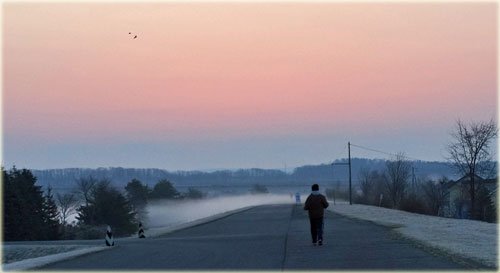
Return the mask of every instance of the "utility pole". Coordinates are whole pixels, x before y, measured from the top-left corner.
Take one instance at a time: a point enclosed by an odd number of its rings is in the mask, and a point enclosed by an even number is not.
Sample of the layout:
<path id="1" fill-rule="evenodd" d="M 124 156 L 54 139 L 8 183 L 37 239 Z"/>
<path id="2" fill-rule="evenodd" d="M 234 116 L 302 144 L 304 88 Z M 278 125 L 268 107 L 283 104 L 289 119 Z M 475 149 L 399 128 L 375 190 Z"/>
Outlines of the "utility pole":
<path id="1" fill-rule="evenodd" d="M 348 142 L 348 156 L 349 174 L 349 200 L 351 206 L 352 204 L 352 191 L 351 174 L 351 163 L 350 146 L 350 142 Z"/>
<path id="2" fill-rule="evenodd" d="M 416 180 L 415 173 L 415 169 L 412 165 L 412 191 L 415 192 L 416 190 Z"/>
<path id="3" fill-rule="evenodd" d="M 330 165 L 348 165 L 349 169 L 349 202 L 351 206 L 352 204 L 352 187 L 351 170 L 351 164 L 350 147 L 351 145 L 349 141 L 348 144 L 348 163 L 333 163 Z"/>

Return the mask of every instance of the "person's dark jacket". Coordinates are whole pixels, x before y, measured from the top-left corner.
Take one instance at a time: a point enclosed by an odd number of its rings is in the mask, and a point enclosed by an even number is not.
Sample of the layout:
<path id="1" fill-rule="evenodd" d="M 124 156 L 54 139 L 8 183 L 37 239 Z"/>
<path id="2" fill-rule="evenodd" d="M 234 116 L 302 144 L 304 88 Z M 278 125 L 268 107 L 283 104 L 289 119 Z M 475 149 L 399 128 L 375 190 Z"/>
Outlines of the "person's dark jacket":
<path id="1" fill-rule="evenodd" d="M 307 197 L 304 207 L 304 210 L 308 210 L 309 218 L 322 218 L 324 215 L 324 209 L 328 207 L 329 205 L 324 195 L 314 192 Z"/>

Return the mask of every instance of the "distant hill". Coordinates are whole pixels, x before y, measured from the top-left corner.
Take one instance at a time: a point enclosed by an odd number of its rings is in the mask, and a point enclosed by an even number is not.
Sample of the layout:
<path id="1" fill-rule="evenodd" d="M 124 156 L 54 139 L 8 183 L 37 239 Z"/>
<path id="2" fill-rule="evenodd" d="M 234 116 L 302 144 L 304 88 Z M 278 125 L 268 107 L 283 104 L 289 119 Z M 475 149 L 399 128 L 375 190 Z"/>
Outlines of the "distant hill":
<path id="1" fill-rule="evenodd" d="M 207 186 L 244 186 L 258 183 L 265 185 L 288 185 L 292 186 L 303 185 L 309 185 L 314 182 L 326 185 L 341 184 L 348 184 L 348 166 L 326 164 L 308 165 L 295 168 L 292 173 L 286 173 L 282 170 L 270 169 L 258 169 L 222 170 L 209 172 L 203 171 L 169 171 L 162 169 L 144 169 L 115 167 L 91 169 L 85 168 L 74 168 L 39 170 L 31 170 L 38 179 L 38 184 L 44 186 L 51 185 L 55 190 L 68 191 L 74 189 L 76 179 L 85 178 L 91 176 L 98 179 L 106 178 L 112 181 L 116 186 L 123 187 L 134 178 L 152 186 L 161 179 L 168 179 L 176 186 L 186 187 Z M 416 178 L 437 179 L 444 176 L 450 179 L 458 178 L 452 166 L 445 162 L 436 162 L 414 161 L 413 165 Z M 384 171 L 386 161 L 377 159 L 352 158 L 352 180 L 355 185 L 358 180 L 358 175 L 361 169 Z M 339 163 L 347 162 L 347 159 L 333 161 Z"/>
<path id="2" fill-rule="evenodd" d="M 348 165 L 340 165 L 322 164 L 320 165 L 309 165 L 296 168 L 292 175 L 297 178 L 304 179 L 311 178 L 315 180 L 322 181 L 335 180 L 333 181 L 344 180 L 348 180 Z M 458 179 L 457 174 L 453 166 L 448 163 L 435 161 L 431 162 L 425 161 L 412 161 L 416 178 L 429 179 L 438 179 L 444 176 L 450 179 Z M 358 175 L 362 169 L 371 170 L 376 170 L 382 173 L 385 169 L 386 161 L 381 159 L 351 158 L 351 163 L 352 181 L 358 181 Z M 341 159 L 340 160 L 336 160 L 332 163 L 347 163 L 349 159 Z"/>

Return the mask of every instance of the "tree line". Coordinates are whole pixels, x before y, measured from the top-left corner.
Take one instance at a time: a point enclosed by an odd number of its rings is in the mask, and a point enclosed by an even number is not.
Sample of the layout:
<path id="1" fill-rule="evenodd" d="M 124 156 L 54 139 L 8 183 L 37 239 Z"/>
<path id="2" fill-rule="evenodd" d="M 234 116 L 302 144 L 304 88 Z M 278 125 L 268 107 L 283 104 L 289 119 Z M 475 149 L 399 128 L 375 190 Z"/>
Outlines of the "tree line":
<path id="1" fill-rule="evenodd" d="M 268 169 L 258 169 L 222 170 L 210 172 L 196 171 L 181 171 L 171 172 L 159 169 L 140 169 L 115 167 L 111 168 L 83 169 L 76 168 L 43 170 L 32 170 L 33 174 L 37 177 L 40 184 L 46 187 L 50 184 L 56 190 L 70 190 L 75 178 L 85 178 L 91 176 L 98 179 L 108 178 L 121 187 L 133 179 L 137 179 L 151 187 L 158 181 L 165 178 L 171 181 L 175 181 L 178 185 L 188 185 L 195 187 L 211 185 L 230 186 L 236 185 L 249 186 L 266 181 L 267 184 L 289 186 L 300 186 L 307 185 L 311 179 L 321 184 L 339 181 L 343 184 L 348 174 L 347 168 L 333 166 L 329 164 L 321 164 L 319 165 L 308 165 L 297 167 L 287 171 Z M 453 168 L 447 162 L 436 162 L 416 161 L 412 162 L 421 175 L 430 175 L 441 174 L 453 178 L 454 174 Z M 352 167 L 352 172 L 356 173 L 363 168 L 382 170 L 385 166 L 385 160 L 379 159 L 367 159 L 351 157 Z M 334 163 L 346 162 L 348 159 L 337 159 Z M 357 177 L 353 177 L 353 181 L 357 181 Z"/>
<path id="2" fill-rule="evenodd" d="M 147 214 L 146 207 L 149 201 L 160 200 L 201 199 L 205 197 L 204 193 L 194 188 L 190 188 L 184 193 L 179 192 L 170 181 L 163 179 L 157 182 L 152 189 L 135 178 L 127 184 L 122 191 L 112 185 L 109 179 L 96 179 L 92 177 L 77 179 L 74 192 L 53 195 L 51 187 L 48 187 L 45 193 L 37 183 L 37 179 L 30 170 L 25 169 L 19 170 L 14 167 L 10 170 L 5 170 L 2 166 L 3 186 L 4 214 L 3 218 L 4 226 L 3 233 L 5 241 L 42 240 L 75 239 L 95 239 L 102 238 L 107 225 L 112 226 L 115 236 L 129 235 L 137 232 L 139 222 L 144 221 Z M 68 224 L 69 216 L 75 213 L 77 221 Z"/>
<path id="3" fill-rule="evenodd" d="M 411 181 L 411 165 L 406 162 L 399 160 L 387 162 L 388 168 L 384 173 L 377 170 L 363 170 L 358 174 L 360 178 L 359 191 L 353 192 L 353 199 L 354 203 L 370 205 L 402 210 L 415 213 L 446 217 L 452 216 L 446 211 L 452 209 L 448 206 L 457 206 L 459 202 L 470 204 L 472 201 L 465 196 L 450 202 L 449 189 L 450 184 L 455 182 L 444 177 L 437 180 L 417 178 L 415 181 Z M 471 208 L 470 215 L 466 218 L 491 222 L 496 222 L 496 209 L 491 195 L 486 188 L 476 185 L 476 193 L 474 201 L 474 209 Z M 401 165 L 397 174 L 392 173 L 394 165 Z M 340 193 L 342 199 L 347 199 L 349 194 L 345 191 Z M 334 192 L 330 189 L 327 193 L 333 196 Z M 467 188 L 467 183 L 459 186 Z M 339 198 L 338 192 L 336 197 Z"/>
<path id="4" fill-rule="evenodd" d="M 412 164 L 403 153 L 396 154 L 392 160 L 386 160 L 384 171 L 363 169 L 358 172 L 359 191 L 354 193 L 354 202 L 364 204 L 385 207 L 419 213 L 440 216 L 448 216 L 446 211 L 450 206 L 457 207 L 467 206 L 468 210 L 466 218 L 491 222 L 497 222 L 496 207 L 494 200 L 494 192 L 489 191 L 484 185 L 476 180 L 481 176 L 487 178 L 495 175 L 497 169 L 490 150 L 491 144 L 497 135 L 497 128 L 494 121 L 465 123 L 459 119 L 452 133 L 452 140 L 448 145 L 449 160 L 456 169 L 457 173 L 466 178 L 464 183 L 458 185 L 462 194 L 454 200 L 450 200 L 449 187 L 455 182 L 443 177 L 436 181 L 429 179 L 416 179 L 412 174 Z M 348 193 L 344 191 L 340 192 L 329 188 L 326 193 L 332 199 L 335 195 L 348 199 Z M 498 188 L 498 178 L 495 176 L 495 188 Z"/>

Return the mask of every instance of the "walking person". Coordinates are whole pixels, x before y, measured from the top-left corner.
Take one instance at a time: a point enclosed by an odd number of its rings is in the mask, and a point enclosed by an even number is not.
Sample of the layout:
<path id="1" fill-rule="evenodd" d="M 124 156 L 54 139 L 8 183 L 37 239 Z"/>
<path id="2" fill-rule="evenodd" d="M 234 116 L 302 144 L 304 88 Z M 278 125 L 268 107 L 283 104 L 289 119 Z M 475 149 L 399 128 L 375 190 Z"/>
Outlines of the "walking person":
<path id="1" fill-rule="evenodd" d="M 312 190 L 311 194 L 307 198 L 304 206 L 304 210 L 308 210 L 313 245 L 323 245 L 323 230 L 324 224 L 323 220 L 324 216 L 324 209 L 329 206 L 325 196 L 319 193 L 319 188 L 318 184 L 313 184 L 311 188 Z"/>

